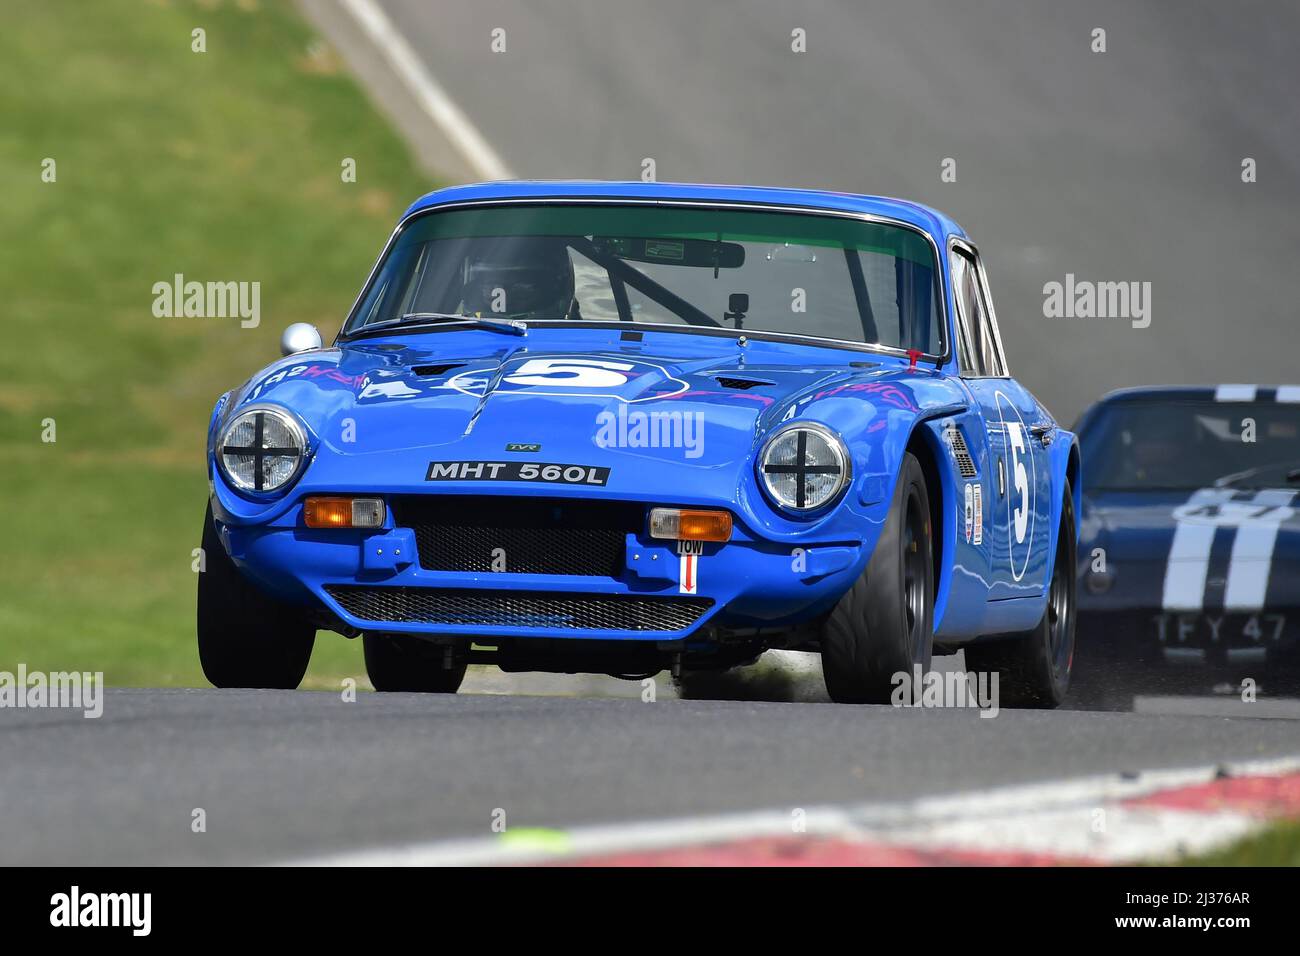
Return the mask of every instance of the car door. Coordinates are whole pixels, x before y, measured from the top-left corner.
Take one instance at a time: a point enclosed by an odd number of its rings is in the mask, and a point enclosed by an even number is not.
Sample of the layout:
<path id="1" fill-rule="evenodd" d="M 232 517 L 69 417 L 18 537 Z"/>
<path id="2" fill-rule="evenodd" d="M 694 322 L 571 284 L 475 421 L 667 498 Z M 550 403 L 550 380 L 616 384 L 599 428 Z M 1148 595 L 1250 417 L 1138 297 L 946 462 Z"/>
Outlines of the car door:
<path id="1" fill-rule="evenodd" d="M 984 510 L 985 538 L 989 545 L 990 600 L 1040 596 L 1045 583 L 1050 532 L 1051 500 L 1050 460 L 1045 447 L 1053 438 L 1054 426 L 1031 393 L 1009 375 L 978 251 L 969 243 L 954 240 L 949 251 L 958 322 L 959 356 L 963 381 L 981 410 L 990 455 L 988 505 Z"/>

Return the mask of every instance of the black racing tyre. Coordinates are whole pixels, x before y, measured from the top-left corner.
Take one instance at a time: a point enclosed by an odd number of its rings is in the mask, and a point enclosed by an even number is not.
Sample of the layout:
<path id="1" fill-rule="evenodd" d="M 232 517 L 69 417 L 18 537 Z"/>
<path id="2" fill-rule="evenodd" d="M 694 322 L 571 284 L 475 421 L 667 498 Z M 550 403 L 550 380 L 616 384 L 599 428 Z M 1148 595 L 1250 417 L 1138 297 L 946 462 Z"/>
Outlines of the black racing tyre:
<path id="1" fill-rule="evenodd" d="M 1056 708 L 1063 702 L 1069 689 L 1072 663 L 1075 649 L 1077 609 L 1076 592 L 1076 535 L 1072 489 L 1066 481 L 1052 580 L 1049 586 L 1047 605 L 1040 623 L 1032 630 L 1010 637 L 966 645 L 965 656 L 968 671 L 999 673 L 999 706 L 1026 708 Z"/>
<path id="2" fill-rule="evenodd" d="M 377 692 L 457 693 L 466 672 L 466 663 L 458 663 L 450 668 L 444 667 L 446 648 L 419 638 L 384 634 L 365 634 L 363 638 L 365 664 L 370 682 Z"/>
<path id="3" fill-rule="evenodd" d="M 315 641 L 315 628 L 298 609 L 275 600 L 245 578 L 230 558 L 220 540 L 209 503 L 202 536 L 204 568 L 199 575 L 197 602 L 197 636 L 200 661 L 205 677 L 218 688 L 267 688 L 294 689 L 300 684 L 308 665 Z"/>
<path id="4" fill-rule="evenodd" d="M 932 533 L 928 493 L 920 465 L 912 454 L 904 453 L 890 513 L 871 558 L 861 576 L 835 606 L 822 628 L 821 641 L 823 671 L 828 694 L 839 703 L 889 703 L 895 689 L 894 674 L 903 673 L 913 682 L 915 665 L 920 665 L 922 675 L 930 670 L 933 646 L 934 575 Z"/>

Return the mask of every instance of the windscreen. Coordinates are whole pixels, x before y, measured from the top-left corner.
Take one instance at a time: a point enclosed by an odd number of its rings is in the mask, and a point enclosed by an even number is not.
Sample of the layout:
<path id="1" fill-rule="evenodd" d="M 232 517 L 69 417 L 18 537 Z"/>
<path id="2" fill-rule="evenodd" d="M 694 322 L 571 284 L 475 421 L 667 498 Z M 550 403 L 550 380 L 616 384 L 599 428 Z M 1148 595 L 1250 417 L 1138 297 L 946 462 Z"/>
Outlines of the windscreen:
<path id="1" fill-rule="evenodd" d="M 1117 403 L 1104 408 L 1088 424 L 1080 439 L 1086 484 L 1093 490 L 1198 489 L 1220 484 L 1235 487 L 1286 487 L 1297 482 L 1289 476 L 1300 471 L 1300 404 L 1266 402 L 1169 401 Z"/>
<path id="2" fill-rule="evenodd" d="M 921 232 L 900 225 L 824 215 L 681 206 L 521 204 L 430 213 L 412 220 L 398 236 L 346 328 L 345 335 L 378 325 L 447 320 L 451 315 L 543 322 L 635 323 L 747 333 L 783 333 L 941 354 L 945 351 L 936 266 L 932 245 Z"/>

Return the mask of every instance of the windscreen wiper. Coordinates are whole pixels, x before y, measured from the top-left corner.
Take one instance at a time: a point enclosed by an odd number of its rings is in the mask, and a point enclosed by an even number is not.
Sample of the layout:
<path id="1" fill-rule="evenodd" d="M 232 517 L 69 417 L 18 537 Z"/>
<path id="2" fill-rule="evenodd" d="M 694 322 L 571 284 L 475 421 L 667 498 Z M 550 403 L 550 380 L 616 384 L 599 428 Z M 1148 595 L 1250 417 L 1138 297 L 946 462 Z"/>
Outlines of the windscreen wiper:
<path id="1" fill-rule="evenodd" d="M 494 318 L 454 313 L 428 312 L 411 312 L 397 318 L 369 324 L 357 330 L 348 337 L 352 338 L 402 327 L 407 328 L 418 328 L 451 323 L 464 324 L 470 327 L 487 329 L 515 335 L 525 335 L 527 331 L 527 324 L 521 320 L 498 319 Z"/>

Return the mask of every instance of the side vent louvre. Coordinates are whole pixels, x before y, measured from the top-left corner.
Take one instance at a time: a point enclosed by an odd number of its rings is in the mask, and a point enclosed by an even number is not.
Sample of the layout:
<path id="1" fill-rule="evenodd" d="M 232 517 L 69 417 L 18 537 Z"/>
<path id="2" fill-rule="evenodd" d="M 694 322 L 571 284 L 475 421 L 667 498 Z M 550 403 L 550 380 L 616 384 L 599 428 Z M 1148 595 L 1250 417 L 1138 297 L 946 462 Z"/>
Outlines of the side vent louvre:
<path id="1" fill-rule="evenodd" d="M 977 474 L 977 470 L 970 454 L 963 434 L 958 427 L 948 428 L 945 433 L 958 467 L 961 478 L 974 478 Z"/>
<path id="2" fill-rule="evenodd" d="M 419 376 L 435 376 L 444 374 L 450 370 L 461 367 L 464 363 L 450 363 L 446 364 L 414 366 L 412 371 Z"/>

